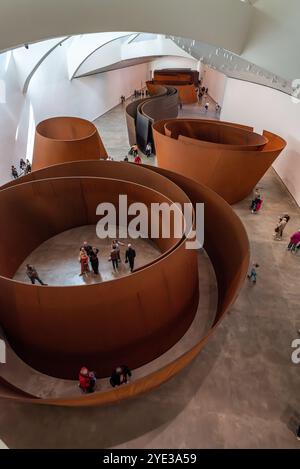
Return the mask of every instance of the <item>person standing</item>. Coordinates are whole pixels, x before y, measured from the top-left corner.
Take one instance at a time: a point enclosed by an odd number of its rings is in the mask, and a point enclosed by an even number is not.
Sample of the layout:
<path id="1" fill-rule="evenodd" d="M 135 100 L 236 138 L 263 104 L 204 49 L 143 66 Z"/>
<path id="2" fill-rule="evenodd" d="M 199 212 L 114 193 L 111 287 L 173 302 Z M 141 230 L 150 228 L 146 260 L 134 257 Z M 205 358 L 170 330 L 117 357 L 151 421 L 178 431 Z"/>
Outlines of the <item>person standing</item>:
<path id="1" fill-rule="evenodd" d="M 135 259 L 136 255 L 136 252 L 134 248 L 133 248 L 131 244 L 128 244 L 128 249 L 126 250 L 125 263 L 129 263 L 130 268 L 131 272 L 133 272 Z"/>
<path id="2" fill-rule="evenodd" d="M 118 254 L 118 259 L 120 263 L 121 261 L 120 250 L 120 246 L 124 246 L 126 245 L 117 239 L 116 239 L 114 240 L 113 241 L 111 247 L 112 251 L 115 248 L 116 249 Z"/>
<path id="3" fill-rule="evenodd" d="M 147 157 L 150 157 L 152 153 L 152 146 L 150 142 L 148 142 L 146 146 L 145 153 Z"/>
<path id="4" fill-rule="evenodd" d="M 92 249 L 93 249 L 91 245 L 89 245 L 87 241 L 84 241 L 83 245 L 80 248 L 80 250 L 84 249 L 87 255 L 90 256 L 91 252 L 92 254 Z"/>
<path id="5" fill-rule="evenodd" d="M 132 145 L 130 149 L 128 154 L 133 156 L 134 158 L 138 153 L 138 149 L 136 144 L 135 144 L 133 145 Z"/>
<path id="6" fill-rule="evenodd" d="M 255 263 L 252 266 L 250 273 L 249 275 L 248 273 L 248 279 L 254 283 L 252 284 L 256 284 L 257 280 L 257 268 L 259 268 L 259 264 Z"/>
<path id="7" fill-rule="evenodd" d="M 134 159 L 134 163 L 139 165 L 139 163 L 140 165 L 142 161 L 139 155 L 137 154 Z"/>
<path id="8" fill-rule="evenodd" d="M 300 425 L 299 425 L 296 436 L 297 436 L 297 440 L 299 440 L 300 442 Z"/>
<path id="9" fill-rule="evenodd" d="M 259 189 L 257 187 L 254 192 L 254 194 L 253 198 L 251 202 L 250 209 L 253 212 L 251 213 L 256 213 L 259 209 L 261 207 L 262 201 Z"/>
<path id="10" fill-rule="evenodd" d="M 36 280 L 37 281 L 43 286 L 47 286 L 47 284 L 46 284 L 40 279 L 38 274 L 36 270 L 32 265 L 28 264 L 27 263 L 26 268 L 27 268 L 26 273 L 30 280 L 32 284 L 35 284 Z"/>
<path id="11" fill-rule="evenodd" d="M 119 260 L 119 255 L 116 247 L 115 245 L 111 251 L 109 261 L 112 261 L 112 263 L 114 271 L 116 271 L 118 270 Z"/>
<path id="12" fill-rule="evenodd" d="M 17 179 L 18 178 L 18 174 L 17 170 L 13 164 L 11 167 L 11 173 L 14 179 Z"/>
<path id="13" fill-rule="evenodd" d="M 26 167 L 26 163 L 22 157 L 20 160 L 19 167 L 20 165 L 20 170 L 23 171 L 24 171 Z"/>
<path id="14" fill-rule="evenodd" d="M 91 253 L 90 251 L 89 257 L 92 268 L 95 275 L 99 275 L 99 261 L 98 256 L 99 250 L 95 247 L 93 247 Z"/>
<path id="15" fill-rule="evenodd" d="M 132 375 L 131 371 L 127 365 L 122 365 L 124 366 L 117 367 L 113 372 L 110 379 L 110 383 L 112 387 L 121 386 L 119 385 L 125 384 L 127 383 L 129 379 Z"/>
<path id="16" fill-rule="evenodd" d="M 96 374 L 92 371 L 90 372 L 86 367 L 82 367 L 79 373 L 79 386 L 81 390 L 85 393 L 90 393 L 94 392 L 96 384 Z"/>
<path id="17" fill-rule="evenodd" d="M 279 241 L 282 240 L 283 234 L 283 232 L 286 226 L 290 219 L 290 217 L 289 215 L 285 215 L 281 217 L 280 216 L 276 228 L 275 226 L 274 235 L 274 239 Z"/>
<path id="18" fill-rule="evenodd" d="M 26 159 L 26 163 L 25 174 L 27 174 L 31 173 L 31 172 L 32 169 L 31 164 L 28 159 Z"/>
<path id="19" fill-rule="evenodd" d="M 208 111 L 209 107 L 209 103 L 207 102 L 206 101 L 205 107 L 206 113 Z"/>
<path id="20" fill-rule="evenodd" d="M 79 260 L 81 267 L 81 273 L 78 275 L 82 276 L 90 272 L 89 265 L 88 260 L 89 262 L 89 258 L 83 246 L 80 250 L 79 256 Z"/>

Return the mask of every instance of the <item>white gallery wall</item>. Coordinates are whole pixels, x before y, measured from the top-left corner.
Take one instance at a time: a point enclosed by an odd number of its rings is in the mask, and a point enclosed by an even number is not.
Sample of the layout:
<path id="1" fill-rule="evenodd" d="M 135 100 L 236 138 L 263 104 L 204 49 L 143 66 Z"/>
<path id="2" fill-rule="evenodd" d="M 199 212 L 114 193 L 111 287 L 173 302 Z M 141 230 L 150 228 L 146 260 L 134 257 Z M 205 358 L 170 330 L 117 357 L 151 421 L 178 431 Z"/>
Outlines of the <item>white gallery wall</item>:
<path id="1" fill-rule="evenodd" d="M 0 55 L 0 81 L 1 85 L 0 114 L 0 185 L 11 179 L 10 167 L 13 163 L 18 167 L 20 157 L 32 159 L 35 127 L 37 123 L 46 118 L 54 116 L 71 115 L 93 120 L 119 104 L 121 95 L 129 96 L 149 78 L 149 64 L 144 64 L 77 79 L 70 81 L 68 72 L 67 49 L 68 40 L 48 55 L 32 77 L 26 94 L 23 94 L 18 72 L 21 58 L 18 50 L 18 65 L 14 57 L 14 52 L 5 53 Z"/>
<path id="2" fill-rule="evenodd" d="M 290 96 L 270 88 L 234 79 L 227 79 L 221 116 L 221 120 L 236 122 L 254 127 L 255 130 L 260 133 L 265 129 L 278 134 L 284 138 L 288 143 L 287 147 L 274 164 L 274 168 L 298 204 L 300 206 L 300 102 L 296 105 Z"/>
<path id="3" fill-rule="evenodd" d="M 227 78 L 224 74 L 217 71 L 208 67 L 209 66 L 205 66 L 201 68 L 201 75 L 203 82 L 203 86 L 209 90 L 208 93 L 211 98 L 222 107 L 223 103 L 224 95 L 226 86 Z"/>

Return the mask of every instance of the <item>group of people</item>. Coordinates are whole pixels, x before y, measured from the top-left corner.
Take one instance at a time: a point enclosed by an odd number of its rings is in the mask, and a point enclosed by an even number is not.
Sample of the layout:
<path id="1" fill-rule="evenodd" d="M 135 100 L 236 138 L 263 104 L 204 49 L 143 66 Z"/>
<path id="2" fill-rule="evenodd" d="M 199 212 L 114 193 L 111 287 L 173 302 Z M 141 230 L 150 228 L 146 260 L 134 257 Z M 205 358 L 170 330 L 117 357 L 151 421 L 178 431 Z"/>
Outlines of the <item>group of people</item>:
<path id="1" fill-rule="evenodd" d="M 81 271 L 79 275 L 82 276 L 89 273 L 90 271 L 89 262 L 90 262 L 92 269 L 92 270 L 95 275 L 99 275 L 99 261 L 98 256 L 99 250 L 95 247 L 90 246 L 87 241 L 84 241 L 84 242 L 80 249 L 79 256 L 78 260 L 79 260 L 81 267 Z"/>
<path id="2" fill-rule="evenodd" d="M 136 98 L 145 97 L 149 95 L 149 93 L 147 89 L 136 90 L 135 88 L 133 95 L 136 100 Z"/>
<path id="3" fill-rule="evenodd" d="M 30 173 L 32 168 L 31 169 L 31 164 L 27 158 L 26 161 L 22 158 L 21 158 L 19 163 L 20 173 L 18 173 L 18 171 L 14 165 L 11 166 L 11 173 L 13 178 L 16 179 L 19 177 Z"/>
<path id="4" fill-rule="evenodd" d="M 90 246 L 87 241 L 84 241 L 83 245 L 81 246 L 78 259 L 80 263 L 81 267 L 81 271 L 79 275 L 81 276 L 89 274 L 91 272 L 90 265 L 94 274 L 99 276 L 99 260 L 98 256 L 99 250 L 95 247 Z M 113 240 L 111 247 L 111 250 L 109 260 L 112 264 L 114 271 L 117 272 L 119 267 L 119 263 L 122 263 L 120 252 L 120 246 L 125 246 L 125 244 L 118 240 Z M 125 263 L 129 264 L 130 271 L 133 272 L 136 255 L 136 251 L 131 244 L 128 244 L 125 255 Z"/>
<path id="5" fill-rule="evenodd" d="M 97 379 L 95 371 L 89 371 L 87 367 L 82 367 L 79 373 L 79 387 L 83 393 L 93 393 L 96 388 Z M 127 365 L 118 366 L 113 372 L 109 380 L 112 387 L 116 387 L 127 383 L 132 375 L 131 371 Z"/>
<path id="6" fill-rule="evenodd" d="M 282 241 L 284 231 L 291 218 L 289 214 L 284 214 L 278 217 L 278 221 L 275 227 L 273 235 L 273 239 L 276 241 Z M 262 206 L 263 200 L 259 188 L 256 188 L 250 205 L 250 209 L 252 213 L 258 213 Z M 291 235 L 287 250 L 293 253 L 297 253 L 300 249 L 300 229 Z M 257 269 L 259 268 L 259 264 L 253 263 L 250 271 L 248 275 L 248 279 L 254 283 L 252 284 L 256 284 L 257 280 Z"/>
<path id="7" fill-rule="evenodd" d="M 88 274 L 92 271 L 95 275 L 99 275 L 99 260 L 98 255 L 99 251 L 98 248 L 90 246 L 86 240 L 80 248 L 78 260 L 80 263 L 81 269 L 80 276 Z M 109 259 L 112 263 L 114 271 L 117 272 L 121 261 L 120 246 L 124 246 L 126 245 L 118 240 L 113 240 Z M 41 280 L 35 267 L 30 264 L 26 264 L 26 274 L 33 285 L 37 282 L 44 287 L 48 285 Z M 136 252 L 132 245 L 128 244 L 125 255 L 125 263 L 129 265 L 129 270 L 133 273 L 136 255 Z"/>
<path id="8" fill-rule="evenodd" d="M 124 161 L 129 161 L 129 156 L 132 156 L 133 158 L 134 163 L 139 164 L 143 163 L 142 162 L 141 158 L 139 155 L 138 150 L 138 146 L 135 144 L 130 147 L 128 154 L 124 159 Z"/>
<path id="9" fill-rule="evenodd" d="M 128 154 L 125 158 L 125 159 L 123 160 L 128 161 L 128 156 L 132 156 L 136 164 L 141 164 L 142 161 L 139 155 L 138 148 L 137 144 L 135 144 L 130 147 Z M 152 156 L 152 153 L 153 151 L 151 142 L 149 141 L 146 146 L 145 149 L 145 154 L 147 157 L 147 158 Z"/>
<path id="10" fill-rule="evenodd" d="M 200 102 L 202 98 L 206 93 L 207 96 L 208 92 L 208 88 L 205 87 L 200 85 L 198 89 L 198 98 Z"/>
<path id="11" fill-rule="evenodd" d="M 115 272 L 118 271 L 119 265 L 122 262 L 120 252 L 120 246 L 124 246 L 126 245 L 118 240 L 114 240 L 112 243 L 110 256 L 109 259 L 112 263 L 113 268 Z M 136 255 L 136 251 L 135 250 L 132 246 L 131 244 L 128 244 L 125 255 L 125 263 L 129 264 L 130 271 L 133 272 Z"/>

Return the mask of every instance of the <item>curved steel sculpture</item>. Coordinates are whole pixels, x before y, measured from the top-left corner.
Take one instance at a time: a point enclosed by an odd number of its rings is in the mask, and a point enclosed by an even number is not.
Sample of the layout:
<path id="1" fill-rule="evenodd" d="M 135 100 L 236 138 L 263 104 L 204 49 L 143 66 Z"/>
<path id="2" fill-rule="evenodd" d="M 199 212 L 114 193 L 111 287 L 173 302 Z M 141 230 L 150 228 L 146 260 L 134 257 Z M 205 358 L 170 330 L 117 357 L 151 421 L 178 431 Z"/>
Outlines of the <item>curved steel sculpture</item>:
<path id="1" fill-rule="evenodd" d="M 206 185 L 215 191 L 229 203 L 233 204 L 246 198 L 286 146 L 285 139 L 265 130 L 262 135 L 254 133 L 252 128 L 237 124 L 219 121 L 196 119 L 174 119 L 172 120 L 162 120 L 153 124 L 153 134 L 157 159 L 159 167 L 173 171 Z"/>
<path id="2" fill-rule="evenodd" d="M 84 119 L 73 117 L 53 117 L 40 122 L 36 127 L 32 169 L 36 170 L 53 165 L 68 162 L 79 160 L 106 159 L 108 155 L 103 144 L 97 129 L 93 123 Z"/>
<path id="3" fill-rule="evenodd" d="M 169 69 L 154 70 L 154 76 L 153 80 L 146 82 L 147 87 L 151 95 L 157 86 L 171 86 L 177 89 L 180 102 L 183 104 L 190 104 L 198 102 L 197 89 L 199 85 L 199 73 L 197 70 L 185 69 L 180 69 L 173 68 Z"/>
<path id="4" fill-rule="evenodd" d="M 142 151 L 145 152 L 146 146 L 149 141 L 153 146 L 152 124 L 158 120 L 163 119 L 169 119 L 177 117 L 178 113 L 178 94 L 176 89 L 172 87 L 157 86 L 154 93 L 151 97 L 139 99 L 129 104 L 126 108 L 126 117 L 128 133 L 130 145 L 137 144 Z"/>
<path id="5" fill-rule="evenodd" d="M 0 322 L 19 353 L 26 354 L 28 349 L 32 360 L 38 365 L 39 358 L 31 356 L 34 352 L 42 353 L 43 367 L 55 357 L 61 366 L 65 358 L 69 363 L 76 358 L 76 353 L 102 353 L 102 358 L 110 361 L 113 339 L 105 336 L 106 327 L 113 327 L 118 339 L 122 345 L 122 352 L 133 359 L 138 350 L 148 360 L 166 350 L 180 337 L 192 320 L 198 300 L 197 275 L 195 252 L 185 249 L 185 239 L 162 246 L 162 257 L 128 277 L 98 285 L 71 287 L 38 287 L 14 281 L 11 277 L 23 258 L 41 242 L 61 230 L 87 222 L 95 223 L 95 203 L 99 201 L 100 190 L 109 191 L 111 180 L 118 181 L 128 190 L 133 186 L 131 194 L 151 200 L 153 196 L 164 199 L 205 203 L 205 247 L 215 271 L 218 285 L 218 307 L 214 323 L 209 333 L 189 351 L 166 366 L 125 386 L 105 392 L 71 398 L 41 399 L 29 395 L 0 379 L 0 396 L 38 404 L 74 406 L 91 406 L 117 402 L 155 388 L 176 374 L 196 357 L 234 301 L 245 279 L 249 262 L 249 245 L 244 227 L 229 205 L 212 190 L 183 176 L 163 169 L 151 167 L 139 167 L 126 163 L 84 161 L 55 166 L 32 173 L 3 187 L 0 193 L 2 215 L 7 221 L 7 227 L 1 236 L 6 236 L 6 245 L 0 258 Z M 99 344 L 86 344 L 79 339 L 78 332 L 82 326 L 93 334 L 93 340 L 98 339 Z M 27 200 L 28 210 L 24 210 L 24 203 L 18 210 L 19 200 Z M 124 329 L 128 335 L 127 345 L 123 341 Z M 87 288 L 92 301 L 86 302 Z M 64 343 L 62 337 L 60 328 L 64 328 Z M 219 237 L 220 230 L 223 234 L 221 244 Z M 121 333 L 116 329 L 119 320 Z M 126 321 L 130 323 L 131 331 L 126 325 Z M 101 324 L 105 331 L 98 331 Z M 89 203 L 83 208 L 83 200 Z M 104 357 L 106 346 L 109 353 Z M 67 210 L 69 202 L 72 208 Z"/>

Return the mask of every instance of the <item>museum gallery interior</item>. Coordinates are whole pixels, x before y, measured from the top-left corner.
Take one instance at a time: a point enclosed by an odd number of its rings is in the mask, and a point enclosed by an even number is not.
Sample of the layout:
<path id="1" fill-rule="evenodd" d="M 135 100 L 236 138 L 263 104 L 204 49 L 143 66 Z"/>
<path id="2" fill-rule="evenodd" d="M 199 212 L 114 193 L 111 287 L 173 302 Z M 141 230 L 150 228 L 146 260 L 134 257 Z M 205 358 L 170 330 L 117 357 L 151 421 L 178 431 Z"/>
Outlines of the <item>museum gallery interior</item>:
<path id="1" fill-rule="evenodd" d="M 1 0 L 0 14 L 0 315 L 0 448 L 109 448 L 113 449 L 154 448 L 236 448 L 259 449 L 300 448 L 300 416 L 300 63 L 298 58 L 300 1 L 296 0 L 150 0 L 99 0 L 44 2 L 36 0 Z"/>

